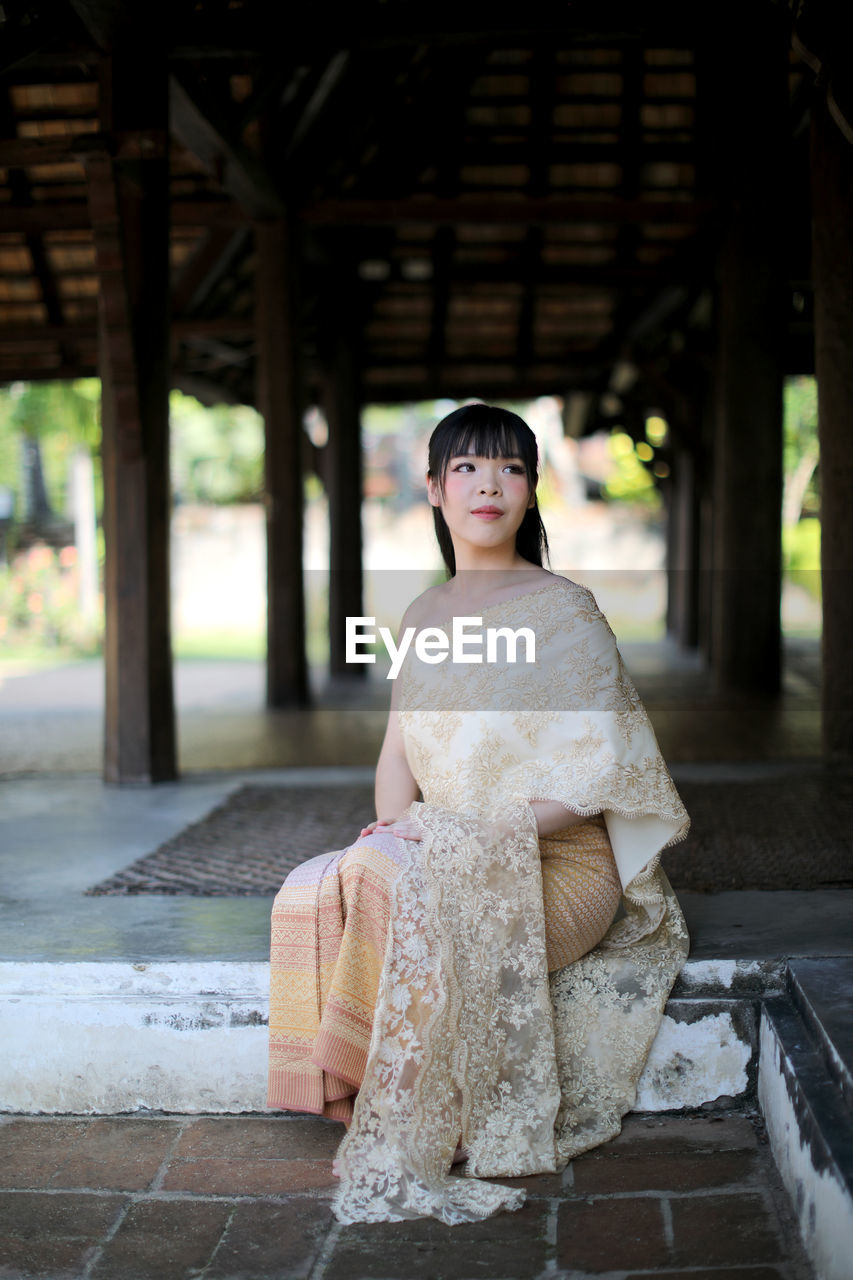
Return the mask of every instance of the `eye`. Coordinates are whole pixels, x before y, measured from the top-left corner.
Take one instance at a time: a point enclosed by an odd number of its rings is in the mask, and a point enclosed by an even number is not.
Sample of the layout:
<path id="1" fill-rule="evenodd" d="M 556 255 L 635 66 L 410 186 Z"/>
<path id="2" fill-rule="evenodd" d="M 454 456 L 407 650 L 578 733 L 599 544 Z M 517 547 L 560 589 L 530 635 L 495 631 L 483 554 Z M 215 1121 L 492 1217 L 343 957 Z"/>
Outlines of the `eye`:
<path id="1" fill-rule="evenodd" d="M 509 471 L 515 474 L 520 474 L 524 473 L 524 467 L 520 464 L 508 464 L 504 469 Z"/>
<path id="2" fill-rule="evenodd" d="M 469 468 L 473 470 L 473 464 L 467 462 L 463 462 L 453 466 L 453 471 L 461 471 L 464 469 Z"/>

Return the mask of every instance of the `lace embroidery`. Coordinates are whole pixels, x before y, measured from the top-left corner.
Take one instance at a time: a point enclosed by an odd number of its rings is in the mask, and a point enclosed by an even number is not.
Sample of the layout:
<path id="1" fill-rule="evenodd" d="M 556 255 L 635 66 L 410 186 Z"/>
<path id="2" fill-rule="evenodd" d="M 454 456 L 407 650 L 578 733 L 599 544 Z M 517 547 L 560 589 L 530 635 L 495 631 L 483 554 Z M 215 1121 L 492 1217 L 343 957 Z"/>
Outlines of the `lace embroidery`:
<path id="1" fill-rule="evenodd" d="M 523 1203 L 523 1192 L 480 1181 L 480 1177 L 529 1174 L 555 1169 L 554 1125 L 560 1102 L 548 981 L 536 823 L 529 805 L 511 807 L 501 818 L 453 812 L 415 802 L 406 813 L 420 823 L 424 840 L 411 843 L 410 863 L 396 880 L 391 928 L 368 1063 L 350 1130 L 338 1153 L 341 1181 L 334 1212 L 341 1222 L 397 1220 L 428 1214 L 450 1224 L 475 1220 Z M 463 1179 L 449 1175 L 453 1152 L 460 1139 L 470 1152 Z"/>
<path id="2" fill-rule="evenodd" d="M 341 1182 L 334 1210 L 343 1222 L 393 1220 L 425 1215 L 453 1224 L 521 1205 L 524 1192 L 479 1180 L 552 1170 L 615 1133 L 636 1095 L 636 1085 L 671 987 L 687 953 L 687 937 L 682 916 L 658 863 L 660 849 L 685 835 L 689 822 L 607 623 L 589 591 L 565 580 L 499 606 L 502 625 L 528 625 L 534 595 L 537 668 L 427 666 L 406 660 L 401 675 L 400 724 L 410 765 L 425 798 L 407 811 L 423 831 L 421 842 L 408 842 L 392 893 L 390 928 L 366 1071 L 350 1129 L 339 1151 Z M 604 813 L 622 879 L 624 912 L 593 951 L 548 977 L 539 849 L 530 799 L 554 799 L 579 814 Z M 471 1153 L 462 1177 L 449 1175 L 452 1153 L 460 1139 Z"/>

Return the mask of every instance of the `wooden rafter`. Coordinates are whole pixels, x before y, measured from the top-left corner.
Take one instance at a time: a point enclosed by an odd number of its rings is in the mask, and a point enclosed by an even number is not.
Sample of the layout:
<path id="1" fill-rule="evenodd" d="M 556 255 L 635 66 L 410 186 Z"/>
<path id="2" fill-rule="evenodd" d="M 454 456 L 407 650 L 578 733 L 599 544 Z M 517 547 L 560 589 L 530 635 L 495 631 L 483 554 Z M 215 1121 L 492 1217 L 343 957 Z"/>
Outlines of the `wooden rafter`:
<path id="1" fill-rule="evenodd" d="M 235 136 L 234 126 L 222 104 L 203 96 L 197 86 L 192 86 L 186 77 L 173 74 L 170 80 L 171 129 L 182 144 L 199 159 L 206 169 L 215 176 L 251 218 L 259 220 L 277 217 L 283 212 L 284 203 L 264 165 Z"/>
<path id="2" fill-rule="evenodd" d="M 712 217 L 718 208 L 711 200 L 635 200 L 550 197 L 538 200 L 508 197 L 484 200 L 474 197 L 463 196 L 452 200 L 422 198 L 377 200 L 361 199 L 325 200 L 306 205 L 300 212 L 305 223 L 318 226 L 434 224 L 541 225 L 580 222 L 620 223 L 631 221 L 682 224 L 694 224 Z"/>
<path id="3" fill-rule="evenodd" d="M 231 270 L 236 260 L 245 250 L 250 233 L 247 227 L 237 230 L 214 228 L 203 236 L 196 250 L 183 266 L 172 285 L 172 305 L 174 314 L 178 316 L 201 311 L 210 295 L 224 276 Z"/>
<path id="4" fill-rule="evenodd" d="M 89 230 L 91 226 L 89 207 L 85 197 L 72 200 L 64 200 L 32 206 L 24 210 L 11 205 L 0 205 L 0 233 L 26 233 L 31 230 L 45 231 Z M 248 216 L 230 201 L 215 198 L 198 200 L 177 200 L 171 206 L 172 226 L 197 227 L 246 227 Z"/>

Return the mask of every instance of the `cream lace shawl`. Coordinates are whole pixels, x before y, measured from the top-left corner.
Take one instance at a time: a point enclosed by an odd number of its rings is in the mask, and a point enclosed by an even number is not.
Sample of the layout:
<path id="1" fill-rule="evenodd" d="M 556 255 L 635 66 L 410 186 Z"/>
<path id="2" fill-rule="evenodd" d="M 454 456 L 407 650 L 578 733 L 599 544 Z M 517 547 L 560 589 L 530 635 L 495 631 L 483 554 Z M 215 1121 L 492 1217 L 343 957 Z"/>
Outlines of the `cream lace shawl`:
<path id="1" fill-rule="evenodd" d="M 684 920 L 658 861 L 660 850 L 685 836 L 689 823 L 638 695 L 624 669 L 613 634 L 589 590 L 559 577 L 543 587 L 482 611 L 484 625 L 532 626 L 536 639 L 536 665 L 426 665 L 408 657 L 400 676 L 400 720 L 410 765 L 424 797 L 407 811 L 424 832 L 421 842 L 401 841 L 407 862 L 394 884 L 389 935 L 367 1067 L 352 1123 L 339 1151 L 340 1186 L 334 1210 L 342 1222 L 393 1220 L 430 1215 L 453 1225 L 521 1205 L 524 1191 L 480 1180 L 551 1171 L 618 1132 L 623 1114 L 634 1104 L 638 1080 L 674 981 L 687 955 Z M 581 815 L 603 812 L 623 885 L 623 910 L 598 948 L 550 977 L 547 970 L 539 850 L 531 799 L 555 800 Z M 461 1176 L 449 1170 L 459 1141 L 470 1154 Z"/>

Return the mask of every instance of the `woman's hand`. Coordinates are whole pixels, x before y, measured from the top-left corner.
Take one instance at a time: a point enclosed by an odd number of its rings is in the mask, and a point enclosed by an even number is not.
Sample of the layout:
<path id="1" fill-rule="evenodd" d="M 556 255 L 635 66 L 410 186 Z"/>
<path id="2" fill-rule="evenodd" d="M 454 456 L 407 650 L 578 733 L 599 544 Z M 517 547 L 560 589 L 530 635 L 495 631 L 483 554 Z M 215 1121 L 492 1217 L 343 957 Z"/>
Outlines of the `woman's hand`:
<path id="1" fill-rule="evenodd" d="M 367 836 L 377 831 L 383 834 L 391 834 L 403 839 L 422 840 L 422 833 L 418 825 L 410 819 L 379 819 L 372 822 L 362 829 L 360 833 L 361 837 Z"/>

